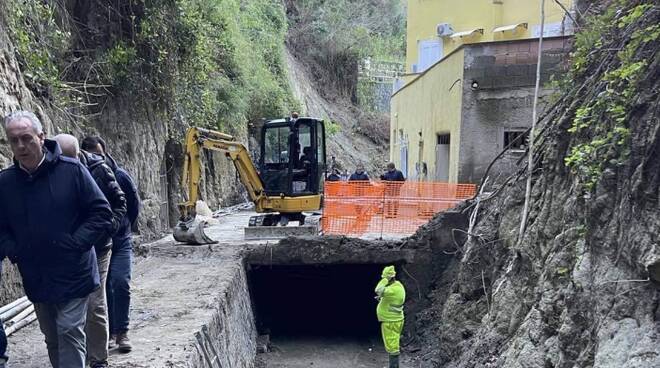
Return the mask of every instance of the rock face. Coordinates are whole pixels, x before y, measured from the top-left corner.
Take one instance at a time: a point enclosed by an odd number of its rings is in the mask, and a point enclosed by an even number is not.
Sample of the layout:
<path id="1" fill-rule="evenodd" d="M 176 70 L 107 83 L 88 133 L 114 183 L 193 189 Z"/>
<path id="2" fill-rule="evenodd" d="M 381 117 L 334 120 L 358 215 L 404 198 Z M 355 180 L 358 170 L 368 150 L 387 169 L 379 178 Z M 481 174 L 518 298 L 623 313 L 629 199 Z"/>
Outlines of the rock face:
<path id="1" fill-rule="evenodd" d="M 438 217 L 411 240 L 426 238 L 432 247 L 449 250 L 455 244 L 453 258 L 439 257 L 434 290 L 428 295 L 431 305 L 418 316 L 416 323 L 424 327 L 418 335 L 421 352 L 415 354 L 425 367 L 660 367 L 660 298 L 658 276 L 660 253 L 660 123 L 656 115 L 660 112 L 658 35 L 639 44 L 631 61 L 607 52 L 614 44 L 624 48 L 632 43 L 637 30 L 647 30 L 656 23 L 660 8 L 654 1 L 626 2 L 603 2 L 619 8 L 611 11 L 611 18 L 601 26 L 606 28 L 597 37 L 603 41 L 587 51 L 590 62 L 576 78 L 542 125 L 531 194 L 531 209 L 523 239 L 517 240 L 524 200 L 524 177 L 482 198 L 491 198 L 481 203 L 473 226 L 451 222 L 446 216 Z M 614 94 L 617 87 L 613 72 L 639 60 L 642 66 L 635 84 L 639 89 L 626 100 L 625 129 L 629 129 L 629 139 L 606 151 L 590 167 L 603 169 L 594 186 L 585 188 L 583 179 L 564 161 L 580 143 L 591 144 L 609 129 L 613 130 L 611 116 L 606 113 L 579 134 L 569 130 L 575 122 L 576 110 L 581 106 L 592 106 L 604 90 Z M 460 235 L 470 231 L 471 238 L 449 238 L 438 231 L 454 227 Z M 473 213 L 477 201 L 473 201 L 465 213 Z"/>
<path id="2" fill-rule="evenodd" d="M 85 124 L 65 116 L 50 104 L 35 97 L 27 86 L 15 55 L 15 46 L 9 38 L 7 27 L 0 16 L 0 117 L 18 109 L 34 111 L 41 120 L 48 135 L 66 132 L 82 137 L 87 134 L 98 134 L 107 140 L 109 151 L 116 159 L 135 179 L 142 202 L 142 211 L 139 220 L 140 233 L 146 238 L 154 237 L 169 229 L 178 218 L 177 204 L 181 199 L 182 190 L 180 180 L 183 157 L 182 139 L 188 126 L 183 122 L 171 120 L 168 109 L 154 102 L 125 94 L 108 99 L 102 111 L 89 119 Z M 243 187 L 237 178 L 233 165 L 221 154 L 208 152 L 203 158 L 205 168 L 200 189 L 201 198 L 212 208 L 234 204 L 242 199 Z M 0 292 L 0 304 L 16 298 L 22 291 L 14 268 L 6 266 L 2 281 L 3 286 Z M 0 135 L 0 170 L 11 165 L 12 156 L 3 131 Z M 239 141 L 247 142 L 247 127 L 232 132 Z"/>

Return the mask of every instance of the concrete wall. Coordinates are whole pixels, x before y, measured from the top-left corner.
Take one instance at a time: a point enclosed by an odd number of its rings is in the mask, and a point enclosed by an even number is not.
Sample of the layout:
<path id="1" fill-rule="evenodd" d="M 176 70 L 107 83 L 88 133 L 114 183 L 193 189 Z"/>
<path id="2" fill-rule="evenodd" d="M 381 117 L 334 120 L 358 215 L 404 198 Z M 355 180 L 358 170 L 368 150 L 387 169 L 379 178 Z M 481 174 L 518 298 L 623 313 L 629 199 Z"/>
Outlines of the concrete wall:
<path id="1" fill-rule="evenodd" d="M 202 327 L 202 337 L 205 328 L 210 339 L 204 339 L 204 347 L 212 361 L 217 356 L 221 367 L 232 368 L 250 368 L 255 366 L 256 349 L 256 341 L 257 333 L 249 293 L 246 273 L 241 262 L 233 262 L 231 266 L 231 277 L 225 278 L 218 288 L 220 292 L 219 304 L 213 314 L 211 321 Z M 211 366 L 203 355 L 199 353 L 199 344 L 197 344 L 197 354 L 193 354 L 186 367 L 195 368 L 214 368 L 216 363 Z"/>
<path id="2" fill-rule="evenodd" d="M 440 40 L 436 34 L 436 25 L 440 23 L 450 23 L 456 33 L 478 28 L 484 29 L 483 35 L 454 39 L 443 37 L 443 55 L 447 55 L 454 50 L 464 44 L 495 41 L 522 39 L 534 37 L 534 32 L 538 29 L 540 16 L 540 0 L 466 0 L 462 1 L 452 0 L 408 0 L 407 30 L 406 72 L 412 72 L 412 65 L 418 62 L 418 45 L 420 41 L 429 40 Z M 571 33 L 570 26 L 562 28 L 565 12 L 553 1 L 545 1 L 545 8 L 547 29 L 545 34 L 555 36 Z M 515 32 L 493 32 L 493 28 L 525 22 L 529 24 L 527 29 L 519 29 Z M 568 10 L 574 6 L 574 0 L 560 0 Z"/>
<path id="3" fill-rule="evenodd" d="M 472 45 L 465 48 L 465 60 L 462 115 L 458 182 L 479 182 L 489 163 L 504 149 L 504 132 L 508 130 L 524 130 L 531 126 L 538 43 L 535 39 L 505 43 Z M 564 58 L 570 45 L 567 38 L 545 40 L 543 47 L 544 51 L 542 66 L 541 85 L 547 84 L 552 74 L 561 73 L 560 63 Z M 493 168 L 489 175 L 493 181 L 499 174 L 503 176 L 512 171 L 524 151 L 510 150 Z M 539 108 L 539 115 L 547 104 L 547 98 L 541 98 Z M 553 91 L 543 88 L 541 96 L 546 97 Z M 478 88 L 472 89 L 472 81 L 478 82 Z"/>
<path id="4" fill-rule="evenodd" d="M 419 161 L 426 162 L 429 178 L 435 173 L 435 154 L 436 134 L 451 133 L 451 140 L 450 157 L 458 157 L 459 152 L 462 87 L 460 83 L 463 79 L 464 49 L 459 49 L 429 70 L 422 76 L 394 95 L 391 100 L 390 149 L 390 159 L 401 169 L 400 146 L 407 144 L 408 148 L 408 163 L 407 177 L 415 177 L 415 164 Z M 458 163 L 455 159 L 451 161 L 449 169 L 449 182 L 456 182 L 458 175 Z"/>

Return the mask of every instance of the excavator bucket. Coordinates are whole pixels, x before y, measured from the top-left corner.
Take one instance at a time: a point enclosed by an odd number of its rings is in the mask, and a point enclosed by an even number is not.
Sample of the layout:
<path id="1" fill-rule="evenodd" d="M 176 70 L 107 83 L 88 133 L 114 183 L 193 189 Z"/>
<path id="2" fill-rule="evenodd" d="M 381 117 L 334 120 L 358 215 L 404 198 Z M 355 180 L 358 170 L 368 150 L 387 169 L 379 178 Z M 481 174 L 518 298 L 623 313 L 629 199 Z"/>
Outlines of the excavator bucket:
<path id="1" fill-rule="evenodd" d="M 175 227 L 173 236 L 176 241 L 192 245 L 196 245 L 213 244 L 217 242 L 206 235 L 204 229 L 208 224 L 206 220 L 201 220 L 197 216 L 187 221 L 179 221 Z"/>

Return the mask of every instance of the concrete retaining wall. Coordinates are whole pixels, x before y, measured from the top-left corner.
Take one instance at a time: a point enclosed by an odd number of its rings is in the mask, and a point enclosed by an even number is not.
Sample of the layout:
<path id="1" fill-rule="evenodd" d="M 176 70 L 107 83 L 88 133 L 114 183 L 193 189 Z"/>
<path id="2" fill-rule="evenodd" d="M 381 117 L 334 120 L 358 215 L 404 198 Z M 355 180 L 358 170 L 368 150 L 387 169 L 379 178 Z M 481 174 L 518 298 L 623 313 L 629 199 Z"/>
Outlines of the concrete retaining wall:
<path id="1" fill-rule="evenodd" d="M 231 279 L 222 282 L 218 288 L 220 292 L 219 304 L 214 312 L 213 317 L 209 323 L 203 325 L 195 335 L 197 341 L 195 347 L 197 354 L 192 355 L 187 367 L 194 368 L 215 368 L 219 365 L 214 361 L 218 359 L 222 368 L 250 368 L 255 366 L 256 350 L 256 339 L 257 335 L 248 287 L 246 274 L 242 263 L 238 263 L 231 266 L 233 270 Z M 209 360 L 214 363 L 209 365 Z"/>

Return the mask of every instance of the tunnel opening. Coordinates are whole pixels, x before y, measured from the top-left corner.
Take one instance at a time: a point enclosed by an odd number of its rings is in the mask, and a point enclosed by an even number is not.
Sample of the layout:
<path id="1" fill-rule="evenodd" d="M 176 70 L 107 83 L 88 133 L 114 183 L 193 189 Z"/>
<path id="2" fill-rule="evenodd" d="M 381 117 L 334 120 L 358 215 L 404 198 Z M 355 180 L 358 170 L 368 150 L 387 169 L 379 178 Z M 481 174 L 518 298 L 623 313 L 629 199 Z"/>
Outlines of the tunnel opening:
<path id="1" fill-rule="evenodd" d="M 275 338 L 285 336 L 289 338 L 321 337 L 332 338 L 373 338 L 379 336 L 380 327 L 375 314 L 377 302 L 374 297 L 374 289 L 380 278 L 380 274 L 384 265 L 374 264 L 325 264 L 321 265 L 248 265 L 248 280 L 258 333 Z"/>

